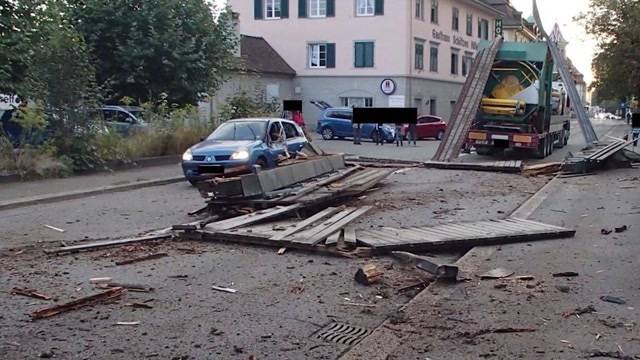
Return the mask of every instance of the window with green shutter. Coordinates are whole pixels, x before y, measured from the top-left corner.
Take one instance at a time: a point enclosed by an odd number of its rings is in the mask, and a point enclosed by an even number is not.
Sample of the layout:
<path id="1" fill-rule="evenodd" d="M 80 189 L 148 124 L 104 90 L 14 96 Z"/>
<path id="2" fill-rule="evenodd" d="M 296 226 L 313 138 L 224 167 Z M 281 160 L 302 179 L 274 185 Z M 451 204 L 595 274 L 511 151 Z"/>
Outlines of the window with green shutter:
<path id="1" fill-rule="evenodd" d="M 415 47 L 415 69 L 422 70 L 424 69 L 424 43 L 422 42 L 416 42 Z"/>
<path id="2" fill-rule="evenodd" d="M 430 49 L 430 71 L 433 72 L 438 72 L 438 47 L 434 46 L 433 45 Z"/>
<path id="3" fill-rule="evenodd" d="M 374 66 L 374 42 L 366 42 L 355 42 L 355 59 L 354 66 L 357 68 L 369 68 Z"/>

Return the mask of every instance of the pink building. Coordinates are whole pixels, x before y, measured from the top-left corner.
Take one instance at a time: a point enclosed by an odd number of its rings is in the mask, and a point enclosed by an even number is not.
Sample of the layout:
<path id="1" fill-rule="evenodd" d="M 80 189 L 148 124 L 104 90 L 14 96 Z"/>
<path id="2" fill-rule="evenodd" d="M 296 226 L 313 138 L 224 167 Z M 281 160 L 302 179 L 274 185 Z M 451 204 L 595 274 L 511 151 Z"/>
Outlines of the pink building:
<path id="1" fill-rule="evenodd" d="M 318 110 L 310 104 L 309 100 L 322 100 L 334 106 L 414 106 L 422 113 L 430 113 L 447 119 L 467 74 L 480 41 L 492 39 L 495 35 L 495 21 L 504 14 L 480 0 L 228 0 L 234 11 L 240 14 L 240 32 L 246 35 L 261 36 L 281 55 L 297 74 L 294 82 L 295 96 L 304 101 L 307 120 L 312 127 Z"/>

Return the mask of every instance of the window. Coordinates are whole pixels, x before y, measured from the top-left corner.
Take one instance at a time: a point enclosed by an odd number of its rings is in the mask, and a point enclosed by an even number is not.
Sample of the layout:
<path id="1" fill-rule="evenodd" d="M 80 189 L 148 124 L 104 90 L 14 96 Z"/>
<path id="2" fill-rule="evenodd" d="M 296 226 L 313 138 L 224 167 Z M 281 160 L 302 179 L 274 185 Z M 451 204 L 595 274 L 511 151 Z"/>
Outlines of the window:
<path id="1" fill-rule="evenodd" d="M 327 44 L 309 44 L 309 68 L 327 68 Z"/>
<path id="2" fill-rule="evenodd" d="M 355 57 L 354 66 L 357 68 L 369 68 L 374 66 L 374 42 L 355 42 Z"/>
<path id="3" fill-rule="evenodd" d="M 429 103 L 430 105 L 429 115 L 437 116 L 437 99 L 435 98 L 431 98 Z"/>
<path id="4" fill-rule="evenodd" d="M 375 0 L 357 0 L 356 12 L 357 16 L 371 16 L 375 15 Z"/>
<path id="5" fill-rule="evenodd" d="M 416 0 L 416 9 L 415 16 L 417 19 L 424 20 L 424 0 Z"/>
<path id="6" fill-rule="evenodd" d="M 433 123 L 439 122 L 439 118 L 431 116 L 426 116 L 418 119 L 418 123 L 422 124 Z M 435 99 L 432 99 L 432 101 L 435 101 Z"/>
<path id="7" fill-rule="evenodd" d="M 467 14 L 466 17 L 466 33 L 468 36 L 472 36 L 473 34 L 473 15 L 471 14 Z"/>
<path id="8" fill-rule="evenodd" d="M 438 48 L 434 46 L 433 45 L 430 49 L 430 71 L 433 72 L 438 72 Z"/>
<path id="9" fill-rule="evenodd" d="M 488 20 L 484 19 L 479 19 L 478 24 L 478 38 L 486 40 L 488 40 L 489 24 Z"/>
<path id="10" fill-rule="evenodd" d="M 371 97 L 342 97 L 340 98 L 342 106 L 349 107 L 373 107 L 373 98 Z M 352 117 L 351 113 L 348 113 L 349 117 L 348 116 L 349 121 Z"/>
<path id="11" fill-rule="evenodd" d="M 470 72 L 473 59 L 472 55 L 470 54 L 466 54 L 466 56 L 463 56 L 462 61 L 462 74 L 463 76 L 467 76 L 469 73 Z"/>
<path id="12" fill-rule="evenodd" d="M 309 0 L 309 17 L 326 17 L 327 15 L 327 0 Z"/>
<path id="13" fill-rule="evenodd" d="M 452 10 L 452 28 L 454 31 L 458 31 L 459 29 L 459 9 L 454 7 Z"/>
<path id="14" fill-rule="evenodd" d="M 291 123 L 287 122 L 282 122 L 282 124 L 287 139 L 289 139 L 301 136 L 298 132 L 295 125 Z"/>
<path id="15" fill-rule="evenodd" d="M 281 0 L 265 0 L 265 18 L 268 19 L 279 19 L 281 16 Z"/>
<path id="16" fill-rule="evenodd" d="M 415 46 L 415 69 L 422 70 L 424 69 L 424 43 L 420 41 L 416 41 Z"/>
<path id="17" fill-rule="evenodd" d="M 431 0 L 431 10 L 430 19 L 432 23 L 438 24 L 438 0 Z"/>
<path id="18" fill-rule="evenodd" d="M 459 58 L 459 54 L 456 52 L 452 50 L 451 57 L 451 74 L 456 75 L 458 74 L 458 68 Z"/>

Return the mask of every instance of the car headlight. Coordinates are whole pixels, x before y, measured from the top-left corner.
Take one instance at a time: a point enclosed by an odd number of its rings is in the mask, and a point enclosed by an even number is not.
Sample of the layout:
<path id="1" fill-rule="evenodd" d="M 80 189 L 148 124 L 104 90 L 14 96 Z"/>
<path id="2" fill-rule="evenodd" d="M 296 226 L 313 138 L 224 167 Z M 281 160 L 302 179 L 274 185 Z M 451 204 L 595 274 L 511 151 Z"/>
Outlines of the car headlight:
<path id="1" fill-rule="evenodd" d="M 182 160 L 185 161 L 189 161 L 193 160 L 193 155 L 190 149 L 189 149 L 185 151 L 185 152 L 182 156 Z"/>
<path id="2" fill-rule="evenodd" d="M 231 159 L 234 160 L 245 160 L 249 158 L 249 153 L 247 150 L 243 149 L 242 149 L 235 152 L 231 155 Z"/>

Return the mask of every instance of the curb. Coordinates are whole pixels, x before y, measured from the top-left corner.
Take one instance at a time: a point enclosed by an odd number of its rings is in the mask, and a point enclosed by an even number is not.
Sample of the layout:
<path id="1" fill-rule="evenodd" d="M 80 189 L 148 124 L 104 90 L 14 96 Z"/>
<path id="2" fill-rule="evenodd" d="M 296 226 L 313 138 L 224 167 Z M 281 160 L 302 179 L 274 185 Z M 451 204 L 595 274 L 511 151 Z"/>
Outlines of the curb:
<path id="1" fill-rule="evenodd" d="M 115 172 L 125 170 L 174 164 L 179 163 L 181 159 L 179 155 L 166 155 L 168 156 L 147 157 L 134 160 L 130 163 L 114 162 L 106 165 L 108 169 L 91 169 L 72 174 L 70 177 L 93 174 Z M 0 175 L 0 184 L 6 183 L 26 181 L 30 181 L 29 179 L 25 180 L 17 172 L 5 175 Z"/>
<path id="2" fill-rule="evenodd" d="M 142 181 L 121 185 L 114 185 L 90 189 L 56 193 L 23 198 L 16 200 L 12 200 L 0 202 L 0 211 L 35 205 L 51 203 L 82 198 L 95 195 L 118 192 L 122 192 L 137 189 L 149 187 L 160 186 L 185 181 L 184 176 L 172 177 L 152 180 Z"/>
<path id="3" fill-rule="evenodd" d="M 373 331 L 370 335 L 366 337 L 358 344 L 346 350 L 337 357 L 341 360 L 356 360 L 365 358 L 369 360 L 386 360 L 401 343 L 401 338 L 397 335 L 395 330 L 386 327 L 392 325 L 389 318 L 377 327 Z M 540 206 L 549 195 L 555 186 L 559 181 L 559 177 L 555 177 L 542 187 L 509 215 L 511 216 L 526 219 Z M 464 268 L 465 272 L 471 272 L 486 258 L 494 254 L 498 246 L 488 245 L 490 246 L 478 246 L 474 247 L 454 263 L 461 268 Z M 407 303 L 401 306 L 400 311 L 403 311 L 415 303 L 424 299 L 428 299 L 434 296 L 441 297 L 445 297 L 452 294 L 455 290 L 455 288 L 436 282 L 433 282 Z M 433 292 L 434 289 L 438 291 Z"/>

